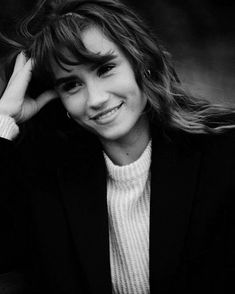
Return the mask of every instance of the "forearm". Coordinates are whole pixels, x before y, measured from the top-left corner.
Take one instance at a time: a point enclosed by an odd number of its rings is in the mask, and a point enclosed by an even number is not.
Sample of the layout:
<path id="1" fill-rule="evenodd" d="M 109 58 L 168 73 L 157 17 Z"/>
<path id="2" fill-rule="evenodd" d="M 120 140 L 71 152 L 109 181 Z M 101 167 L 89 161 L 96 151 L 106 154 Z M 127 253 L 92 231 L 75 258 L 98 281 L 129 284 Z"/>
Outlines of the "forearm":
<path id="1" fill-rule="evenodd" d="M 6 200 L 11 193 L 12 183 L 15 183 L 14 174 L 15 176 L 15 168 L 17 168 L 16 161 L 15 150 L 13 141 L 19 133 L 19 128 L 15 122 L 14 119 L 6 115 L 0 114 L 0 160 L 1 164 L 0 169 L 0 180 L 1 189 L 0 206 Z"/>

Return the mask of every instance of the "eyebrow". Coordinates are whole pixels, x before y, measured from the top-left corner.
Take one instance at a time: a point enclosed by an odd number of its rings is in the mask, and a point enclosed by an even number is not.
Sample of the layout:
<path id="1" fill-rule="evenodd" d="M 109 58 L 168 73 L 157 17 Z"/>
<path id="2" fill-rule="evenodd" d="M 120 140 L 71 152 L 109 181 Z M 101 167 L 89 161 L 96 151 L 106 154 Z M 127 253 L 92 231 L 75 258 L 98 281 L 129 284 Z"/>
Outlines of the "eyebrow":
<path id="1" fill-rule="evenodd" d="M 90 61 L 92 62 L 88 63 L 88 67 L 90 71 L 94 71 L 98 68 L 107 63 L 116 59 L 117 57 L 117 55 L 110 52 L 112 53 L 110 53 L 103 55 L 97 56 L 95 61 Z M 57 87 L 64 83 L 68 82 L 69 81 L 77 79 L 77 76 L 75 75 L 70 75 L 68 76 L 59 78 L 54 80 L 54 86 Z M 82 64 L 84 63 L 79 63 Z"/>
<path id="2" fill-rule="evenodd" d="M 109 53 L 98 57 L 97 61 L 93 62 L 91 62 L 90 66 L 89 64 L 89 69 L 92 71 L 96 70 L 96 69 L 105 64 L 116 59 L 117 57 L 117 55 L 115 54 Z"/>

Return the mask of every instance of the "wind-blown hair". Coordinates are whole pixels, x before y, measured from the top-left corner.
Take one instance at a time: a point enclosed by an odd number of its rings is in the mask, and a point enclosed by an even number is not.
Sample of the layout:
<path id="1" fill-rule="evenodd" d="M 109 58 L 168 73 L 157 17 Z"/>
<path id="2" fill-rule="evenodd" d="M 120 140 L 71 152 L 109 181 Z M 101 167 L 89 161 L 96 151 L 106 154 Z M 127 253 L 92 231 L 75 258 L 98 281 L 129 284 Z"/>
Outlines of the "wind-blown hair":
<path id="1" fill-rule="evenodd" d="M 53 77 L 51 64 L 52 60 L 56 61 L 62 68 L 67 64 L 73 65 L 83 63 L 98 63 L 102 61 L 102 56 L 92 53 L 84 45 L 81 38 L 81 33 L 90 26 L 96 26 L 101 29 L 105 36 L 112 41 L 119 47 L 131 64 L 135 74 L 136 80 L 140 88 L 146 96 L 148 101 L 146 111 L 150 119 L 157 121 L 162 128 L 175 128 L 192 133 L 216 133 L 228 128 L 234 127 L 234 110 L 211 103 L 201 99 L 195 98 L 184 91 L 174 70 L 168 53 L 159 43 L 157 39 L 140 17 L 119 1 L 111 0 L 100 0 L 84 1 L 75 0 L 58 3 L 49 9 L 44 0 L 31 15 L 21 23 L 21 33 L 24 45 L 19 49 L 24 51 L 35 61 L 34 76 L 48 87 L 53 87 Z M 63 53 L 67 51 L 75 58 L 70 59 Z"/>

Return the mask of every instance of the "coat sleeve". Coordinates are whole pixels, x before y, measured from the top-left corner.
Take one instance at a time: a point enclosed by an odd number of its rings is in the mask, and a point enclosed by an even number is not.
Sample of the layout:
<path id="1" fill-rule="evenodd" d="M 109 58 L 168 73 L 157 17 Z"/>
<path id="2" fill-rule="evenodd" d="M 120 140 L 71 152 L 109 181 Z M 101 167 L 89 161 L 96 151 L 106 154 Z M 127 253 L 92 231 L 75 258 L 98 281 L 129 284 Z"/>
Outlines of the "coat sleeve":
<path id="1" fill-rule="evenodd" d="M 20 165 L 20 156 L 14 143 L 6 139 L 0 138 L 0 234 L 1 238 L 0 247 L 0 273 L 4 273 L 17 270 L 20 270 L 28 266 L 29 262 L 30 242 L 30 223 L 27 208 L 27 194 L 24 190 L 21 184 L 21 179 L 22 165 Z"/>
<path id="2" fill-rule="evenodd" d="M 232 162 L 231 166 L 230 185 L 230 191 L 229 195 L 230 195 L 226 210 L 227 212 L 225 216 L 226 220 L 226 230 L 227 228 L 226 235 L 227 239 L 225 243 L 225 261 L 226 277 L 226 281 L 227 289 L 235 291 L 234 278 L 235 280 L 235 144 L 233 144 L 232 145 L 231 162 Z M 233 142 L 234 143 L 235 139 Z"/>

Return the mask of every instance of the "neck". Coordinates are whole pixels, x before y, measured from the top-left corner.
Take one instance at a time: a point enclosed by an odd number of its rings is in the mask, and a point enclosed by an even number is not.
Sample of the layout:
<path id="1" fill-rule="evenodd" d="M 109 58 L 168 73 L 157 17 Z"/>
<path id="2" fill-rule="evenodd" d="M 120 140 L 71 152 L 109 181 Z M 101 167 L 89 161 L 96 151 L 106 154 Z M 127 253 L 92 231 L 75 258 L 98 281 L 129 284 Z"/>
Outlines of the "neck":
<path id="1" fill-rule="evenodd" d="M 123 165 L 127 165 L 137 160 L 141 155 L 145 149 L 149 142 L 150 138 L 150 130 L 149 123 L 146 119 L 143 124 L 143 127 L 134 131 L 134 134 L 132 133 L 125 136 L 125 137 L 118 140 L 110 141 L 103 141 L 102 144 L 105 151 L 108 156 L 114 164 L 122 166 Z"/>

